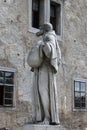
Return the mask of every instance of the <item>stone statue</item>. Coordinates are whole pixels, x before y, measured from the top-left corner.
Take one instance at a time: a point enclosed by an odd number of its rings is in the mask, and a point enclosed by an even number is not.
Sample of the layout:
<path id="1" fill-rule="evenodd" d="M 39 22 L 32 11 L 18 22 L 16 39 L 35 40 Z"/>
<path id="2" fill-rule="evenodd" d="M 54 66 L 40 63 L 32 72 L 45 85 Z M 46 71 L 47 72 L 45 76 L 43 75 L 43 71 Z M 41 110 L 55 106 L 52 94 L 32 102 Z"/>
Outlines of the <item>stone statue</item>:
<path id="1" fill-rule="evenodd" d="M 42 55 L 42 60 L 43 58 L 41 65 L 37 67 L 36 68 L 32 67 L 32 71 L 34 72 L 34 79 L 33 83 L 34 87 L 34 92 L 35 100 L 34 98 L 35 104 L 35 117 L 36 122 L 42 122 L 42 124 L 49 124 L 58 125 L 59 123 L 58 103 L 58 99 L 56 81 L 56 74 L 58 71 L 58 66 L 61 59 L 61 52 L 58 44 L 57 37 L 54 30 L 53 31 L 53 26 L 49 23 L 45 23 L 40 30 L 36 35 L 38 36 L 42 36 L 42 38 L 39 42 L 40 53 L 38 54 Z"/>

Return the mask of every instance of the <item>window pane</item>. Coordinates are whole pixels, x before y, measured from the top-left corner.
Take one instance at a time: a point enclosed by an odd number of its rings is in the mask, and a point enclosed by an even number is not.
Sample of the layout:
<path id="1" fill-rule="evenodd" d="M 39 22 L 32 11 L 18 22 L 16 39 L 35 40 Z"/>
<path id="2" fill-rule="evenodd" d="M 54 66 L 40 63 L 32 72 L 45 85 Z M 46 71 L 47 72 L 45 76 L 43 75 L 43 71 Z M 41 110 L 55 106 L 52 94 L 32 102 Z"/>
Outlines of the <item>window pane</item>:
<path id="1" fill-rule="evenodd" d="M 13 94 L 11 93 L 5 93 L 5 98 L 11 98 L 12 100 Z"/>
<path id="2" fill-rule="evenodd" d="M 75 98 L 79 99 L 80 97 L 80 93 L 79 92 L 75 92 Z"/>
<path id="3" fill-rule="evenodd" d="M 75 91 L 80 91 L 80 85 L 79 81 L 75 81 L 74 84 L 75 82 Z"/>
<path id="4" fill-rule="evenodd" d="M 56 6 L 54 2 L 51 2 L 50 9 L 50 21 L 53 26 L 53 28 L 56 32 Z"/>
<path id="5" fill-rule="evenodd" d="M 85 91 L 86 83 L 85 82 L 81 82 L 81 91 Z"/>
<path id="6" fill-rule="evenodd" d="M 5 82 L 7 84 L 13 84 L 13 79 L 7 79 L 6 77 Z"/>
<path id="7" fill-rule="evenodd" d="M 39 20 L 40 14 L 40 9 L 39 11 L 40 1 L 38 0 L 32 0 L 32 26 L 36 28 L 39 28 L 39 24 L 40 18 Z"/>
<path id="8" fill-rule="evenodd" d="M 0 87 L 0 105 L 2 106 L 7 105 L 8 106 L 12 106 L 13 100 L 13 86 L 10 85 L 14 83 L 13 81 L 15 80 L 13 80 L 14 76 L 14 73 L 12 72 L 0 71 L 0 84 L 1 82 Z M 7 84 L 9 85 L 6 85 Z"/>
<path id="9" fill-rule="evenodd" d="M 4 72 L 0 71 L 0 77 L 4 77 Z"/>
<path id="10" fill-rule="evenodd" d="M 4 92 L 3 94 L 4 90 L 4 86 L 0 86 L 0 105 L 3 105 L 3 96 Z"/>
<path id="11" fill-rule="evenodd" d="M 14 74 L 15 73 L 9 72 L 5 72 L 5 78 L 13 78 Z"/>
<path id="12" fill-rule="evenodd" d="M 85 108 L 86 106 L 85 102 L 84 104 L 83 102 L 81 105 L 81 108 Z"/>
<path id="13" fill-rule="evenodd" d="M 53 27 L 53 28 L 59 36 L 61 33 L 61 4 L 59 4 L 55 2 L 51 1 L 50 10 L 50 22 L 52 23 Z"/>
<path id="14" fill-rule="evenodd" d="M 75 101 L 74 99 L 75 106 L 76 108 L 80 108 L 81 104 L 80 106 L 80 93 L 79 92 L 75 92 Z"/>
<path id="15" fill-rule="evenodd" d="M 51 17 L 55 17 L 55 8 L 56 10 L 55 6 L 51 5 L 50 15 Z"/>
<path id="16" fill-rule="evenodd" d="M 0 77 L 0 83 L 4 83 L 4 77 Z"/>
<path id="17" fill-rule="evenodd" d="M 6 99 L 5 100 L 5 105 L 11 105 L 13 103 L 12 100 Z"/>
<path id="18" fill-rule="evenodd" d="M 33 0 L 33 2 L 32 6 L 33 10 L 38 11 L 39 7 L 39 0 Z"/>
<path id="19" fill-rule="evenodd" d="M 5 92 L 13 92 L 13 86 L 5 86 Z"/>
<path id="20" fill-rule="evenodd" d="M 80 102 L 75 102 L 75 108 L 80 108 L 81 107 Z"/>
<path id="21" fill-rule="evenodd" d="M 78 81 L 74 81 L 74 100 L 75 108 L 77 108 L 84 109 L 86 106 L 86 92 L 85 91 L 86 87 L 86 83 L 84 82 Z"/>
<path id="22" fill-rule="evenodd" d="M 85 93 L 81 93 L 81 102 L 85 102 Z"/>

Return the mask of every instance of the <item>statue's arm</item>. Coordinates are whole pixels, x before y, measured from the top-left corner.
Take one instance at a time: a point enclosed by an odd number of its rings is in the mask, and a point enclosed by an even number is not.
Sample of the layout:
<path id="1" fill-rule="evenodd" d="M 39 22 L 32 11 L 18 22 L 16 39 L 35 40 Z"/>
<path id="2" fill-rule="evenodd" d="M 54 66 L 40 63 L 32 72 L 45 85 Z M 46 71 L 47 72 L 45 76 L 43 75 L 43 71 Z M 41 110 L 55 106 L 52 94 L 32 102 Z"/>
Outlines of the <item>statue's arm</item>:
<path id="1" fill-rule="evenodd" d="M 43 51 L 45 55 L 49 58 L 51 57 L 51 47 L 49 43 L 50 42 L 46 42 L 44 46 L 43 47 Z"/>

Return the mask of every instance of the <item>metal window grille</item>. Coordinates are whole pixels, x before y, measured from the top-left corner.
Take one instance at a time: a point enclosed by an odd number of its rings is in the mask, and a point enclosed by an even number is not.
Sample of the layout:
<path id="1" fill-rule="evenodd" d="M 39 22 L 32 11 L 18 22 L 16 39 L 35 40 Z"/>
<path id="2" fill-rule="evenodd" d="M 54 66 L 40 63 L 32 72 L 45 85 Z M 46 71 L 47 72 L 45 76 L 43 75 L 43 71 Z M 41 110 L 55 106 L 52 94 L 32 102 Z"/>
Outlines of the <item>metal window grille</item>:
<path id="1" fill-rule="evenodd" d="M 77 109 L 85 109 L 86 107 L 86 82 L 76 81 L 74 81 L 74 107 Z"/>
<path id="2" fill-rule="evenodd" d="M 0 71 L 0 106 L 13 106 L 13 93 L 14 89 L 13 91 L 14 87 L 14 72 L 12 72 Z"/>

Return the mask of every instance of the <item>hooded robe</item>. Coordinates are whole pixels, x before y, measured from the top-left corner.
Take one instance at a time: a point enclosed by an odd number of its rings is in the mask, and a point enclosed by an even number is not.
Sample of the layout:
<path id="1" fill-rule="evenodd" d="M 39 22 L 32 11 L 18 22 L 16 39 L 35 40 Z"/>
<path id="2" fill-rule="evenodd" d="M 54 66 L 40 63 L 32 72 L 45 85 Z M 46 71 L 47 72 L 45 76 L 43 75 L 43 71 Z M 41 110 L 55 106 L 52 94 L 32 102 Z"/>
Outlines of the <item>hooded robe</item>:
<path id="1" fill-rule="evenodd" d="M 58 105 L 58 97 L 57 93 L 56 78 L 56 74 L 58 71 L 58 59 L 60 59 L 61 58 L 60 49 L 58 45 L 58 44 L 55 32 L 53 31 L 49 31 L 51 32 L 46 33 L 43 37 L 44 46 L 43 44 L 40 51 L 42 56 L 42 52 L 44 56 L 43 57 L 43 62 L 39 68 L 34 69 L 34 80 L 33 84 L 34 90 L 34 97 L 35 97 L 34 99 L 35 103 L 34 101 L 35 107 L 35 119 L 38 123 L 38 121 L 42 121 L 44 117 L 43 110 L 43 105 L 41 100 L 41 96 L 44 97 L 45 103 L 49 104 L 48 105 L 48 107 L 50 115 L 50 122 L 53 123 L 59 124 L 59 120 Z M 40 96 L 40 92 L 41 90 L 41 94 Z"/>

